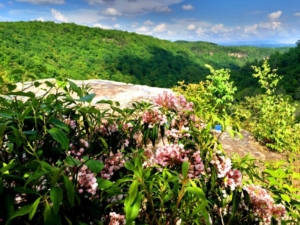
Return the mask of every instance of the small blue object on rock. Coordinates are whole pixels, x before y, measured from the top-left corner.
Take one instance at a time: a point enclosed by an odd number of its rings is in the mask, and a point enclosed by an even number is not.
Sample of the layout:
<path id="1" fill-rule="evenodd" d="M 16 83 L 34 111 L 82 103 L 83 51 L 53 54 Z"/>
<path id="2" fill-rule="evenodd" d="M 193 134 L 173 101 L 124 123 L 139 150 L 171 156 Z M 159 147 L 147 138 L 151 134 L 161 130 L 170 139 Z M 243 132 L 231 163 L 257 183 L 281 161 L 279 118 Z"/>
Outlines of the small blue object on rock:
<path id="1" fill-rule="evenodd" d="M 218 124 L 214 126 L 216 127 L 214 129 L 217 131 L 222 131 L 222 126 Z"/>

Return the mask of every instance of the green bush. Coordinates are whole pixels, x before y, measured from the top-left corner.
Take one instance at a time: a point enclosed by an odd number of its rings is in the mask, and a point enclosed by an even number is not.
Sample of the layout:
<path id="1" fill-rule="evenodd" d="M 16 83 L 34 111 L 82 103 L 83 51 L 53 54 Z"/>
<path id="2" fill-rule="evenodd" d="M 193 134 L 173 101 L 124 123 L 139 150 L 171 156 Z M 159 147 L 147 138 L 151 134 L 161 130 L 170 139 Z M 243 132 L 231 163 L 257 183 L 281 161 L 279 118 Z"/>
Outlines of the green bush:
<path id="1" fill-rule="evenodd" d="M 262 143 L 270 148 L 279 152 L 288 151 L 299 152 L 299 143 L 300 139 L 299 126 L 296 122 L 296 110 L 289 100 L 283 96 L 275 94 L 277 84 L 281 77 L 276 74 L 276 70 L 271 70 L 266 60 L 261 68 L 253 67 L 256 73 L 252 75 L 258 78 L 262 88 L 267 92 L 253 97 L 246 97 L 244 102 L 237 106 L 236 111 L 237 118 L 242 122 L 244 128 L 252 132 L 255 137 Z"/>
<path id="2" fill-rule="evenodd" d="M 55 84 L 48 82 L 45 96 L 37 96 L 33 92 L 15 91 L 11 85 L 9 92 L 1 97 L 0 124 L 0 224 L 126 224 L 212 224 L 277 224 L 291 218 L 296 218 L 297 210 L 294 206 L 292 212 L 287 204 L 295 205 L 299 203 L 297 196 L 290 195 L 291 201 L 281 195 L 285 201 L 272 197 L 274 192 L 278 197 L 278 186 L 267 185 L 265 189 L 255 183 L 260 176 L 248 157 L 233 161 L 225 155 L 217 139 L 211 132 L 209 122 L 198 120 L 193 107 L 193 103 L 187 102 L 184 96 L 176 97 L 168 92 L 158 96 L 154 103 L 136 102 L 129 108 L 121 109 L 117 103 L 107 100 L 99 101 L 96 105 L 105 108 L 101 110 L 91 104 L 95 94 L 88 94 L 88 87 L 78 87 L 72 82 L 59 81 Z M 40 83 L 35 81 L 34 85 L 38 87 Z M 243 176 L 248 178 L 243 181 Z"/>

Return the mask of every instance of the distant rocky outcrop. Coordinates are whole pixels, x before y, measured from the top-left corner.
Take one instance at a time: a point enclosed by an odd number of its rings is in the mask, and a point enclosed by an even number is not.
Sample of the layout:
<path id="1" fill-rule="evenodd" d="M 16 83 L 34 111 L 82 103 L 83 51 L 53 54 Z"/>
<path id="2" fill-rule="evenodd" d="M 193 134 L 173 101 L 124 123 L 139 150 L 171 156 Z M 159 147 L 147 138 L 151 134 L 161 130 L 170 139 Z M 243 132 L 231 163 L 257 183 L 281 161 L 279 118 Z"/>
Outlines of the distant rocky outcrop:
<path id="1" fill-rule="evenodd" d="M 242 58 L 247 57 L 247 54 L 239 53 L 228 53 L 228 56 L 234 56 L 232 57 Z"/>

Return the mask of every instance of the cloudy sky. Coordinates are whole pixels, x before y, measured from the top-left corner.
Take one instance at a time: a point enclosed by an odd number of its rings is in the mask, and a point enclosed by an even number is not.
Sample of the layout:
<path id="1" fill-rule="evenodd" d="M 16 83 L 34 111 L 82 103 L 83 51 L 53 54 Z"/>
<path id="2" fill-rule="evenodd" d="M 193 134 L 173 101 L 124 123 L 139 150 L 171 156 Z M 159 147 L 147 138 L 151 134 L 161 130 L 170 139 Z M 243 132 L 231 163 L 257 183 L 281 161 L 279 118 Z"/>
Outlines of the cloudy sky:
<path id="1" fill-rule="evenodd" d="M 98 27 L 106 29 L 115 29 L 149 35 L 168 40 L 208 41 L 217 43 L 224 42 L 247 41 L 275 41 L 283 43 L 294 43 L 300 39 L 300 0 L 204 0 L 0 0 L 0 21 L 28 21 L 33 20 L 63 22 L 71 22 L 92 27 Z"/>

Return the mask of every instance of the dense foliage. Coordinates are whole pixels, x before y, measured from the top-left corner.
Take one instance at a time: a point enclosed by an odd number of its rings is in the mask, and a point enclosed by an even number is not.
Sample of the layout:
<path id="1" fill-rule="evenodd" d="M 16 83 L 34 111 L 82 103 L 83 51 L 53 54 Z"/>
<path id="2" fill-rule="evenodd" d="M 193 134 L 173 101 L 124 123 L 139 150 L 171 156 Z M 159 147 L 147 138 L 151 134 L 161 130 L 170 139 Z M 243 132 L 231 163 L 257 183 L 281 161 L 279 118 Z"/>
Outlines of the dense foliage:
<path id="1" fill-rule="evenodd" d="M 153 103 L 139 102 L 134 103 L 131 108 L 120 109 L 117 104 L 108 100 L 98 102 L 98 106 L 102 106 L 102 110 L 90 104 L 95 94 L 88 94 L 88 87 L 78 87 L 73 82 L 57 81 L 56 85 L 47 81 L 47 93 L 39 97 L 32 92 L 14 91 L 15 85 L 8 85 L 8 93 L 1 97 L 0 120 L 0 223 L 5 224 L 126 224 L 177 224 L 273 224 L 295 222 L 299 219 L 299 196 L 293 185 L 295 180 L 300 177 L 293 169 L 282 165 L 268 166 L 264 173 L 260 174 L 249 157 L 231 159 L 226 156 L 211 129 L 218 120 L 221 111 L 225 112 L 229 110 L 216 110 L 217 116 L 208 116 L 201 118 L 200 106 L 186 100 L 184 96 L 176 96 L 167 92 L 158 96 Z M 225 95 L 217 95 L 214 91 L 213 85 L 223 85 L 212 81 L 226 76 L 227 70 L 216 71 L 211 68 L 209 92 L 215 97 L 213 103 L 228 105 L 231 101 L 219 102 Z M 227 96 L 232 95 L 231 84 L 227 82 Z M 34 82 L 34 86 L 39 86 L 40 82 Z M 223 119 L 227 117 L 226 112 Z"/>
<path id="2" fill-rule="evenodd" d="M 172 42 L 134 33 L 114 30 L 105 30 L 98 28 L 92 28 L 73 24 L 31 21 L 33 22 L 0 22 L 0 40 L 1 44 L 0 59 L 0 69 L 7 73 L 11 81 L 17 81 L 44 78 L 57 78 L 86 79 L 95 78 L 150 85 L 150 86 L 169 87 L 176 85 L 178 81 L 184 80 L 188 83 L 196 83 L 204 79 L 209 71 L 203 65 L 209 64 L 218 69 L 223 68 L 238 69 L 246 63 L 262 59 L 277 51 L 287 51 L 288 48 L 279 49 L 248 47 L 226 47 L 206 42 Z"/>
<path id="3" fill-rule="evenodd" d="M 282 53 L 276 52 L 278 53 L 271 54 L 268 60 L 271 69 L 277 69 L 277 73 L 282 77 L 278 84 L 276 94 L 282 94 L 290 96 L 294 100 L 300 101 L 299 89 L 300 85 L 300 50 L 300 43 L 298 40 L 296 48 L 290 48 L 288 52 Z M 233 71 L 232 75 L 232 79 L 239 88 L 240 91 L 239 98 L 242 98 L 249 95 L 253 96 L 259 93 L 264 93 L 257 81 L 252 75 L 253 72 L 252 65 L 260 67 L 264 65 L 264 60 L 257 60 L 246 64 L 237 70 Z"/>

